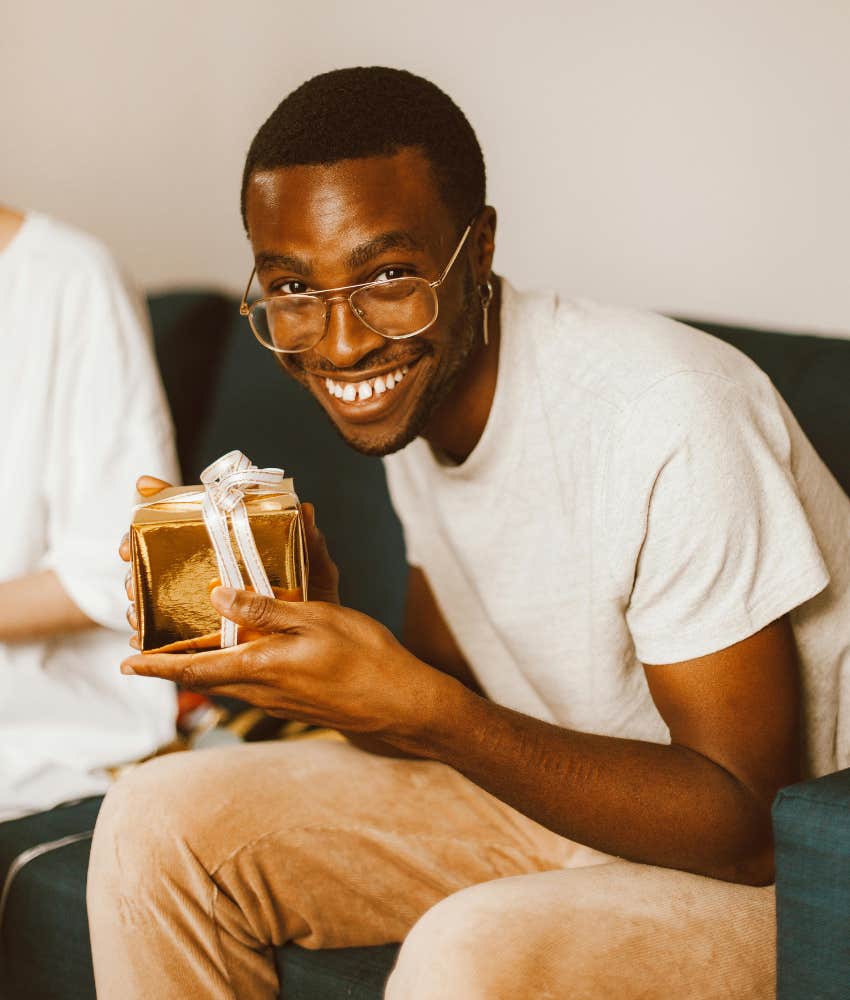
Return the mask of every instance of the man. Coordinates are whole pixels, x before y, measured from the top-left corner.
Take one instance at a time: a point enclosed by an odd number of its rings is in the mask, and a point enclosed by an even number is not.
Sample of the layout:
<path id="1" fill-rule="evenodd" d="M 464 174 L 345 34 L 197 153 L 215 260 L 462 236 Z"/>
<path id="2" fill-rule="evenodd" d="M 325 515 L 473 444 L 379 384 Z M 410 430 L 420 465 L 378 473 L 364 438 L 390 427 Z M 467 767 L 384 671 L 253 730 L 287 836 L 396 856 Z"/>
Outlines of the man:
<path id="1" fill-rule="evenodd" d="M 388 997 L 769 997 L 773 989 L 771 800 L 780 786 L 848 759 L 848 733 L 836 733 L 838 676 L 850 658 L 850 506 L 765 376 L 732 348 L 666 319 L 543 295 L 522 295 L 491 273 L 497 215 L 485 202 L 483 160 L 464 115 L 435 86 L 404 72 L 374 68 L 345 70 L 315 78 L 291 94 L 261 128 L 248 153 L 243 186 L 244 215 L 262 294 L 248 310 L 255 334 L 311 392 L 347 442 L 362 452 L 383 455 L 411 566 L 404 643 L 367 617 L 336 604 L 334 569 L 310 521 L 313 600 L 300 606 L 219 588 L 213 605 L 258 637 L 225 651 L 131 657 L 122 668 L 248 699 L 274 713 L 341 729 L 353 744 L 259 745 L 149 764 L 109 793 L 95 837 L 88 891 L 96 976 L 102 996 L 276 997 L 271 946 L 291 939 L 312 948 L 406 941 L 388 987 Z"/>
<path id="2" fill-rule="evenodd" d="M 108 530 L 124 523 L 133 497 L 134 472 L 141 461 L 171 476 L 176 468 L 170 421 L 144 321 L 108 251 L 91 237 L 40 214 L 0 207 L 0 332 L 3 363 L 0 367 L 0 467 L 3 471 L 0 565 L 0 821 L 51 808 L 61 802 L 102 793 L 110 783 L 105 768 L 143 757 L 174 738 L 176 708 L 173 684 L 116 683 L 114 659 L 126 646 L 127 633 L 120 593 L 121 573 L 109 549 Z"/>

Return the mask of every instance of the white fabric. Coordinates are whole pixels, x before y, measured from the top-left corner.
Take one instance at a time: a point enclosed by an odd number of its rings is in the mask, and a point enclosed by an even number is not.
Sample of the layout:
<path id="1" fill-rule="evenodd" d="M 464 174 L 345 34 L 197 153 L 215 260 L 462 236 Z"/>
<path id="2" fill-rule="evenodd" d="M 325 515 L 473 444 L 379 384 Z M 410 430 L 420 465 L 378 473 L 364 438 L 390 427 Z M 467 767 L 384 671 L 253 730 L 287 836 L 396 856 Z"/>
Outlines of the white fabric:
<path id="1" fill-rule="evenodd" d="M 683 661 L 733 645 L 789 611 L 802 660 L 810 771 L 819 774 L 850 763 L 850 502 L 814 451 L 767 377 L 741 353 L 717 339 L 663 317 L 545 295 L 520 295 L 503 282 L 502 333 L 496 394 L 483 436 L 465 462 L 455 467 L 439 459 L 422 438 L 385 460 L 390 492 L 405 532 L 409 562 L 422 568 L 449 627 L 488 695 L 499 703 L 571 729 L 668 743 L 670 735 L 651 699 L 642 665 Z"/>
<path id="2" fill-rule="evenodd" d="M 0 494 L 0 580 L 9 580 L 51 567 L 77 605 L 103 627 L 43 641 L 0 643 L 0 819 L 51 807 L 58 802 L 104 791 L 108 783 L 102 768 L 143 756 L 173 738 L 176 702 L 172 684 L 121 675 L 117 666 L 129 650 L 123 565 L 117 557 L 117 544 L 129 521 L 136 476 L 144 471 L 174 481 L 177 475 L 171 428 L 144 318 L 128 292 L 108 252 L 95 239 L 40 215 L 31 214 L 0 257 L 0 467 L 3 479 Z"/>

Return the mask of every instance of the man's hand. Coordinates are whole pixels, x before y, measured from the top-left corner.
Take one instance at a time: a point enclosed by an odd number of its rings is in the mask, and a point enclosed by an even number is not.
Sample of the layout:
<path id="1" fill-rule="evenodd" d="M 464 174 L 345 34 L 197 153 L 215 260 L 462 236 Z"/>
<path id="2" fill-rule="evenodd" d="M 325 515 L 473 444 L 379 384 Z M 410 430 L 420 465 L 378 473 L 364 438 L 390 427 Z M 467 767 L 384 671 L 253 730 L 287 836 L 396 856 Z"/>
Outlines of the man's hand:
<path id="1" fill-rule="evenodd" d="M 225 649 L 176 654 L 148 653 L 131 657 L 122 664 L 122 672 L 167 678 L 183 687 L 247 701 L 273 715 L 357 733 L 374 734 L 401 749 L 416 749 L 419 734 L 438 718 L 445 687 L 462 685 L 425 664 L 404 649 L 385 627 L 362 613 L 326 601 L 287 602 L 249 592 L 218 587 L 210 598 L 218 611 L 252 633 L 263 633 L 262 637 Z"/>
<path id="2" fill-rule="evenodd" d="M 251 592 L 214 587 L 210 600 L 220 613 L 238 624 L 239 646 L 219 650 L 219 633 L 199 638 L 191 651 L 178 653 L 147 653 L 129 658 L 121 667 L 124 672 L 173 679 L 179 686 L 247 701 L 273 715 L 343 730 L 359 747 L 382 753 L 414 749 L 408 738 L 436 713 L 438 689 L 455 682 L 410 654 L 379 622 L 339 604 L 339 575 L 317 523 L 313 504 L 302 504 L 309 564 L 308 602 L 292 601 L 292 596 L 276 589 L 275 600 Z M 146 475 L 136 482 L 141 496 L 151 498 L 170 484 Z M 130 560 L 129 535 L 123 536 L 119 550 L 122 560 Z M 133 574 L 126 574 L 127 597 L 134 602 Z M 133 603 L 126 612 L 131 628 L 138 629 Z M 138 650 L 138 635 L 129 643 Z"/>

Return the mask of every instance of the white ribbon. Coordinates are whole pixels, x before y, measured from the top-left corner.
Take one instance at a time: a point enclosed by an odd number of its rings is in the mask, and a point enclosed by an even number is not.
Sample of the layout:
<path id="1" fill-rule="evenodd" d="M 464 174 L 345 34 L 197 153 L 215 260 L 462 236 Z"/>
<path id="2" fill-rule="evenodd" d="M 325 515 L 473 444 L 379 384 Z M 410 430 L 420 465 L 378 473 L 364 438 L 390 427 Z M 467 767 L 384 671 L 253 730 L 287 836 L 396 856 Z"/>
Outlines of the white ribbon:
<path id="1" fill-rule="evenodd" d="M 284 479 L 284 470 L 276 468 L 258 469 L 241 451 L 235 450 L 216 460 L 202 472 L 200 479 L 206 490 L 182 493 L 137 505 L 137 509 L 163 503 L 201 502 L 203 517 L 215 554 L 222 585 L 243 590 L 245 586 L 231 542 L 228 519 L 253 588 L 258 593 L 273 598 L 273 591 L 255 543 L 244 501 L 246 493 L 266 492 L 269 488 L 280 487 Z M 229 647 L 237 644 L 237 624 L 222 616 L 221 647 Z"/>

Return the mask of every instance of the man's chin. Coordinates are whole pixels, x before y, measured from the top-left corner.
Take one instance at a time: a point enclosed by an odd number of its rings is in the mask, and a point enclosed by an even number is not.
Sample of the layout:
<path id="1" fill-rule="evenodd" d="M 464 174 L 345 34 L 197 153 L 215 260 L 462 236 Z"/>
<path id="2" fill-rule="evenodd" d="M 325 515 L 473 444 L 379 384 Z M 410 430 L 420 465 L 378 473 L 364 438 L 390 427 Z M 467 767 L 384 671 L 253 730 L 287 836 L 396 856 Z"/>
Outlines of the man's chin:
<path id="1" fill-rule="evenodd" d="M 346 445 L 361 454 L 373 457 L 382 457 L 398 451 L 405 447 L 419 435 L 419 427 L 411 421 L 404 427 L 395 426 L 387 430 L 376 428 L 371 430 L 342 423 L 332 418 L 326 411 L 329 420 Z"/>

